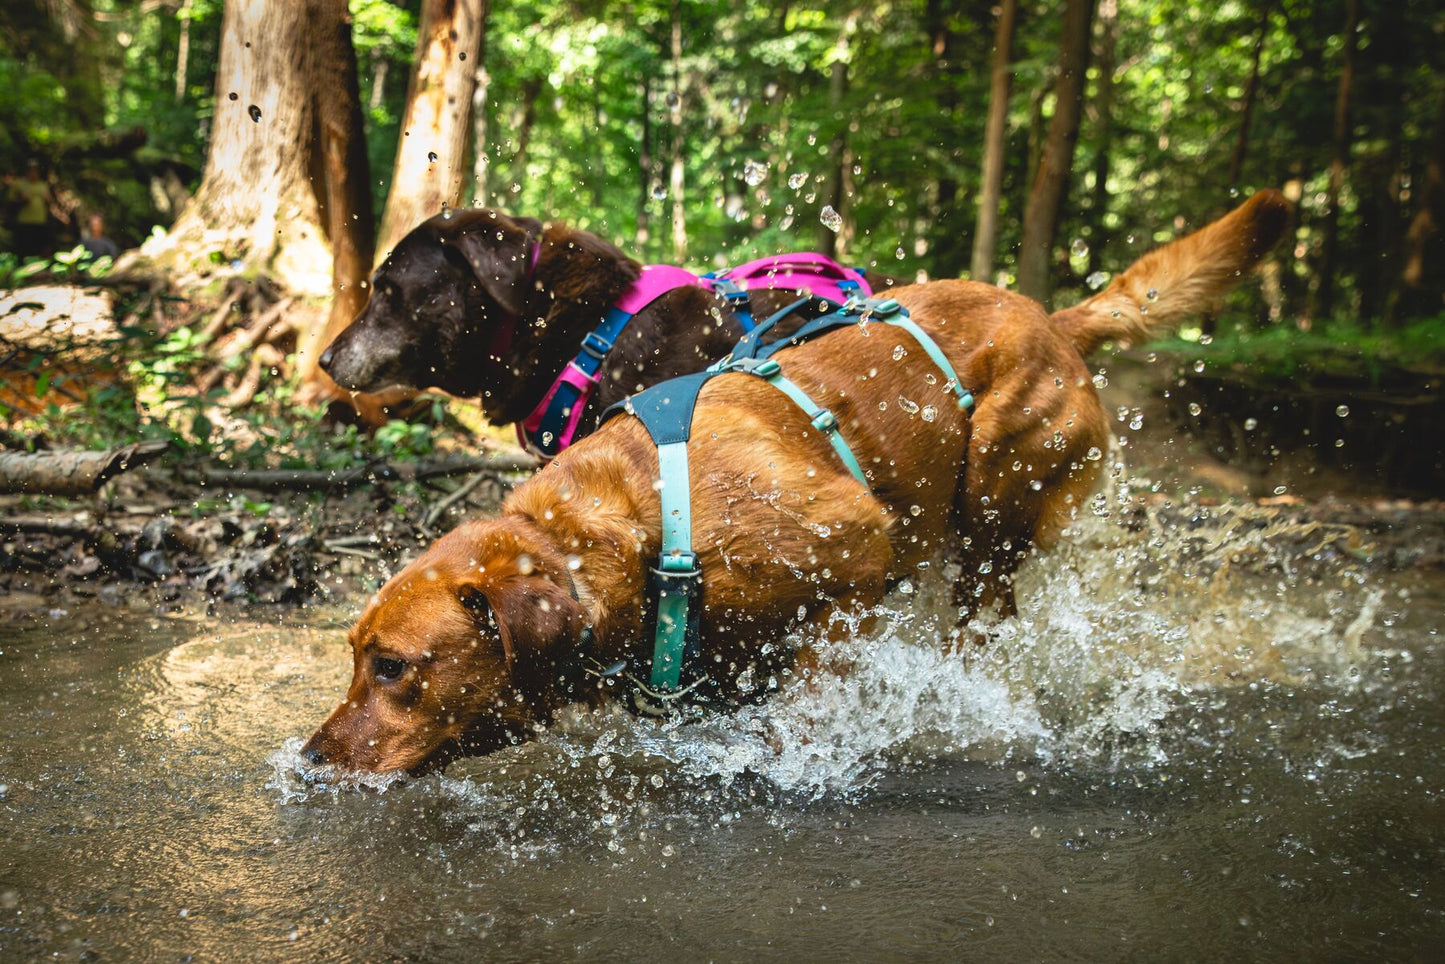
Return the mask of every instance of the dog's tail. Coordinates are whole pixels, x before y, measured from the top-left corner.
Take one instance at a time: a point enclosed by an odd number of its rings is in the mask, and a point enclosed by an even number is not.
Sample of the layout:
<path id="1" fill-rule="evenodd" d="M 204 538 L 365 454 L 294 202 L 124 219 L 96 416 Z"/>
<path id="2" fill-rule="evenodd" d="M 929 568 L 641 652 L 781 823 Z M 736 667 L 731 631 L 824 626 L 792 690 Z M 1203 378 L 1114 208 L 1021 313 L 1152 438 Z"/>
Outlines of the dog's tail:
<path id="1" fill-rule="evenodd" d="M 1069 334 L 1085 357 L 1109 339 L 1140 341 L 1192 314 L 1208 310 L 1278 242 L 1286 227 L 1291 204 L 1276 190 L 1262 190 L 1224 217 L 1183 238 L 1145 255 L 1112 280 L 1106 289 L 1077 305 L 1054 313 L 1051 320 Z"/>

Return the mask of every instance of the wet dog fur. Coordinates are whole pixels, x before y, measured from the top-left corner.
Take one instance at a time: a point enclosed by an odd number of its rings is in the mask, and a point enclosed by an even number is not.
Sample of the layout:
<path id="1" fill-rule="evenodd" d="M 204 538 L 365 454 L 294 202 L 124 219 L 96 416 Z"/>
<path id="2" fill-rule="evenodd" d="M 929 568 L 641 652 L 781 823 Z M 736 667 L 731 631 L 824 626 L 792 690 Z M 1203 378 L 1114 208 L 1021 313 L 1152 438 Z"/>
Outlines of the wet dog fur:
<path id="1" fill-rule="evenodd" d="M 1047 543 L 1083 503 L 1097 480 L 1108 429 L 1084 356 L 1106 339 L 1135 339 L 1208 307 L 1265 253 L 1283 231 L 1289 207 L 1276 192 L 1262 192 L 1221 220 L 1138 261 L 1094 298 L 1052 316 L 1028 298 L 969 281 L 942 281 L 899 289 L 893 294 L 940 345 L 978 401 L 971 414 L 959 409 L 923 350 L 896 328 L 878 323 L 841 330 L 776 355 L 788 376 L 834 414 L 872 484 L 860 487 L 798 407 L 770 385 L 742 373 L 715 377 L 699 397 L 689 449 L 694 543 L 704 573 L 702 646 L 704 667 L 725 689 L 747 665 L 774 669 L 762 649 L 791 627 L 819 623 L 835 610 L 878 603 L 888 585 L 944 551 L 963 566 L 956 597 L 966 611 L 1013 610 L 1011 578 L 1026 553 Z M 592 627 L 598 661 L 639 660 L 652 646 L 646 635 L 646 573 L 660 546 L 657 451 L 638 419 L 621 415 L 566 451 L 510 495 L 497 518 L 469 522 L 443 537 L 380 590 L 350 633 L 355 672 L 345 699 L 303 748 L 309 760 L 358 769 L 420 771 L 526 739 L 574 697 L 559 684 L 559 669 L 573 659 L 584 627 Z"/>
<path id="2" fill-rule="evenodd" d="M 550 224 L 489 209 L 473 209 L 435 216 L 406 235 L 372 276 L 370 300 L 362 312 L 323 352 L 319 365 L 346 390 L 373 393 L 393 387 L 435 388 L 460 397 L 477 397 L 489 422 L 506 424 L 524 420 L 606 310 L 638 276 L 642 266 L 596 235 L 556 222 Z M 581 425 L 585 435 L 603 409 L 628 395 L 666 379 L 701 370 L 729 350 L 744 333 L 725 299 L 702 287 L 684 287 L 667 292 L 632 318 L 607 357 Z M 752 292 L 753 314 L 760 320 L 798 297 L 791 290 L 758 289 Z M 500 329 L 515 325 L 510 340 L 497 338 Z M 539 245 L 535 269 L 531 263 L 533 244 Z"/>

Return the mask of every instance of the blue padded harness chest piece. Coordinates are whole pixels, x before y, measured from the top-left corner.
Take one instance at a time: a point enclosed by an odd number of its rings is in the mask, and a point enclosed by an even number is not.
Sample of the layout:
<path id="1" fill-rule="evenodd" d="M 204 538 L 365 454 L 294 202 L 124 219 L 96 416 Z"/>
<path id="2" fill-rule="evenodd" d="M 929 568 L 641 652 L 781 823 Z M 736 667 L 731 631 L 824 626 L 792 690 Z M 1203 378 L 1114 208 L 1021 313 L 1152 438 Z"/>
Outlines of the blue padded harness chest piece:
<path id="1" fill-rule="evenodd" d="M 620 413 L 632 414 L 642 422 L 658 450 L 662 529 L 659 558 L 650 571 L 650 592 L 658 599 L 649 683 L 628 676 L 641 695 L 634 694 L 634 705 L 643 712 L 658 713 L 702 683 L 703 676 L 683 685 L 682 668 L 700 655 L 702 574 L 692 542 L 690 482 L 687 448 L 694 413 L 701 390 L 710 379 L 726 373 L 743 373 L 762 378 L 787 395 L 807 415 L 813 427 L 825 435 L 849 473 L 867 488 L 869 480 L 838 428 L 837 419 L 782 373 L 782 367 L 771 355 L 834 329 L 880 321 L 903 329 L 915 339 L 945 376 L 945 390 L 956 393 L 959 408 L 971 408 L 974 396 L 961 388 L 956 372 L 937 344 L 917 326 L 896 301 L 851 299 L 846 305 L 805 323 L 791 334 L 765 344 L 762 339 L 780 320 L 819 299 L 802 298 L 751 329 L 729 355 L 705 371 L 665 381 L 605 410 L 602 422 Z"/>

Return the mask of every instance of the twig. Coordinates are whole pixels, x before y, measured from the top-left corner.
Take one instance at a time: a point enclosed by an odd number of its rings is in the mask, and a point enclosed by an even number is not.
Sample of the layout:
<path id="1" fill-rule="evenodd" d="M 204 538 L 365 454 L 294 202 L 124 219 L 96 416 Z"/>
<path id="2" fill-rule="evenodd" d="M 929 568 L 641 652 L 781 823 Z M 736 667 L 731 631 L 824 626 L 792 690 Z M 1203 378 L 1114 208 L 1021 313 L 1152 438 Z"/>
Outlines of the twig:
<path id="1" fill-rule="evenodd" d="M 363 484 L 393 481 L 414 481 L 441 476 L 483 472 L 498 474 L 519 474 L 533 471 L 539 464 L 532 456 L 519 453 L 490 453 L 482 456 L 408 463 L 377 463 L 345 470 L 242 470 L 203 468 L 200 477 L 206 484 L 263 491 L 290 490 L 341 489 Z"/>
<path id="2" fill-rule="evenodd" d="M 347 546 L 337 545 L 328 542 L 323 544 L 323 549 L 334 554 L 339 554 L 356 556 L 368 559 L 374 561 L 382 561 L 382 557 L 380 554 Z"/>
<path id="3" fill-rule="evenodd" d="M 483 470 L 476 473 L 453 492 L 436 502 L 423 518 L 422 527 L 428 529 L 452 506 L 465 498 L 485 480 L 495 473 L 491 470 Z"/>

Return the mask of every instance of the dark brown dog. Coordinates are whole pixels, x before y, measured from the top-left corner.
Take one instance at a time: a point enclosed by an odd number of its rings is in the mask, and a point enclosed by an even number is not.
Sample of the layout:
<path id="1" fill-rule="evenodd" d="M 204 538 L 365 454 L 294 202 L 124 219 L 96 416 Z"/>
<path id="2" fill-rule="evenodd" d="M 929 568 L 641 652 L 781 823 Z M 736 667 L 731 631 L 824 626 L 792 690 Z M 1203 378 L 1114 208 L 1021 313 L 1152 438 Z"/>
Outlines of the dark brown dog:
<path id="1" fill-rule="evenodd" d="M 692 483 L 692 542 L 703 568 L 701 664 L 726 696 L 737 675 L 750 665 L 776 671 L 776 642 L 789 627 L 818 622 L 836 609 L 878 602 L 887 585 L 947 550 L 964 566 L 960 591 L 971 609 L 995 605 L 1012 612 L 1011 577 L 1025 552 L 1046 542 L 1082 504 L 1097 478 L 1108 430 L 1084 355 L 1107 339 L 1139 337 L 1205 306 L 1255 263 L 1283 231 L 1288 206 L 1277 193 L 1263 192 L 1220 221 L 1141 260 L 1088 302 L 1050 317 L 1036 302 L 980 283 L 943 281 L 899 289 L 894 295 L 943 349 L 978 401 L 970 416 L 944 391 L 926 354 L 906 336 L 882 324 L 845 328 L 775 355 L 787 376 L 835 414 L 871 485 L 859 485 L 802 411 L 771 385 L 742 373 L 713 378 L 699 396 L 688 453 Z M 657 451 L 638 419 L 620 415 L 568 450 L 511 495 L 498 519 L 467 523 L 441 539 L 378 592 L 353 630 L 354 676 L 345 700 L 303 750 L 312 761 L 366 770 L 421 770 L 528 738 L 577 692 L 563 681 L 589 626 L 597 661 L 646 661 L 647 568 L 659 551 L 661 532 Z"/>
<path id="2" fill-rule="evenodd" d="M 479 397 L 485 416 L 496 425 L 518 422 L 531 411 L 605 311 L 637 277 L 642 266 L 606 241 L 588 232 L 490 210 L 463 210 L 433 217 L 405 236 L 373 276 L 371 300 L 353 323 L 338 335 L 319 360 L 321 367 L 346 390 L 375 393 L 389 387 L 436 388 L 460 397 Z M 698 371 L 726 353 L 744 333 L 724 299 L 705 289 L 688 286 L 666 293 L 632 318 L 608 356 L 582 422 L 588 428 L 608 405 L 667 378 Z M 796 299 L 795 292 L 762 289 L 752 292 L 754 315 L 760 320 Z M 534 244 L 539 246 L 535 268 L 531 263 Z"/>

